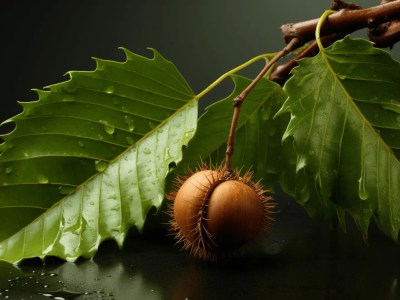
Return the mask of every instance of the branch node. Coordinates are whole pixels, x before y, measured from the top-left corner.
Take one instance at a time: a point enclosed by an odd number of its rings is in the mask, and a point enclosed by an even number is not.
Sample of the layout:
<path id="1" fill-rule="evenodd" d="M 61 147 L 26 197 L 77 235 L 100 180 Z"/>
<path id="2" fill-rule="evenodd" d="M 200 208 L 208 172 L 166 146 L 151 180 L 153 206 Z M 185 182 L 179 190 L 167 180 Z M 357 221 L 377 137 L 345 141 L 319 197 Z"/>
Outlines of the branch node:
<path id="1" fill-rule="evenodd" d="M 235 97 L 233 101 L 233 107 L 240 107 L 242 104 L 244 100 L 244 98 L 240 95 L 236 97 Z"/>
<path id="2" fill-rule="evenodd" d="M 226 153 L 227 154 L 231 155 L 231 153 L 232 155 L 234 150 L 233 146 L 227 146 Z"/>

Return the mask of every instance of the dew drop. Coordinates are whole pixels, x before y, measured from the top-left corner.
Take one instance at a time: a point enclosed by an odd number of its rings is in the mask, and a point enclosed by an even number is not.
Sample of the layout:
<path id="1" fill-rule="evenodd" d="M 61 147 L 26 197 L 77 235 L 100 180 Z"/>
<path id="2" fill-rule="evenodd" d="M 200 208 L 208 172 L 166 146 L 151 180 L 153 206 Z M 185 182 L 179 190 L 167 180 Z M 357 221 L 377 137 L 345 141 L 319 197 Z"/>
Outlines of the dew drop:
<path id="1" fill-rule="evenodd" d="M 10 167 L 6 167 L 8 168 L 5 168 L 5 173 L 7 174 L 11 174 L 13 171 L 14 170 Z"/>
<path id="2" fill-rule="evenodd" d="M 108 134 L 112 135 L 114 133 L 115 129 L 115 127 L 110 124 L 106 121 L 102 120 L 98 121 L 102 124 L 103 124 L 105 132 Z"/>
<path id="3" fill-rule="evenodd" d="M 104 91 L 108 94 L 112 94 L 114 91 L 114 86 L 110 86 Z"/>
<path id="4" fill-rule="evenodd" d="M 362 176 L 358 181 L 359 181 L 359 185 L 358 194 L 361 200 L 367 200 L 369 195 L 365 185 L 365 180 Z"/>
<path id="5" fill-rule="evenodd" d="M 63 89 L 65 93 L 70 94 L 72 94 L 76 92 L 78 90 L 74 87 L 70 86 L 65 86 L 67 87 L 63 87 L 65 88 Z"/>
<path id="6" fill-rule="evenodd" d="M 151 150 L 150 149 L 146 147 L 146 148 L 143 149 L 143 153 L 149 155 L 147 154 L 151 154 Z"/>
<path id="7" fill-rule="evenodd" d="M 150 129 L 154 129 L 156 127 L 156 123 L 150 121 L 148 124 L 150 128 Z"/>
<path id="8" fill-rule="evenodd" d="M 128 136 L 126 138 L 127 143 L 130 145 L 134 144 L 134 139 L 132 137 Z"/>
<path id="9" fill-rule="evenodd" d="M 84 148 L 85 146 L 84 142 L 80 140 L 79 139 L 78 144 L 81 148 Z"/>
<path id="10" fill-rule="evenodd" d="M 95 167 L 97 171 L 101 172 L 105 170 L 108 165 L 108 162 L 103 160 L 96 160 L 95 163 Z"/>
<path id="11" fill-rule="evenodd" d="M 125 122 L 128 126 L 128 129 L 131 133 L 135 128 L 135 127 L 133 123 L 133 119 L 126 115 L 125 116 Z"/>
<path id="12" fill-rule="evenodd" d="M 170 149 L 171 148 L 167 147 L 165 149 L 164 155 L 164 159 L 165 161 L 169 161 L 171 158 Z"/>
<path id="13" fill-rule="evenodd" d="M 52 294 L 42 293 L 41 294 L 42 296 L 47 297 L 53 297 L 53 295 Z"/>
<path id="14" fill-rule="evenodd" d="M 46 177 L 42 175 L 38 177 L 38 182 L 41 184 L 47 184 L 49 181 L 50 180 Z"/>
<path id="15" fill-rule="evenodd" d="M 98 134 L 98 136 L 99 140 L 103 140 L 105 138 L 100 134 Z"/>
<path id="16" fill-rule="evenodd" d="M 58 190 L 61 195 L 68 195 L 72 193 L 75 189 L 75 187 L 69 186 L 60 186 L 59 185 Z"/>
<path id="17" fill-rule="evenodd" d="M 116 105 L 120 104 L 120 101 L 116 99 L 114 99 L 113 102 L 114 105 Z"/>

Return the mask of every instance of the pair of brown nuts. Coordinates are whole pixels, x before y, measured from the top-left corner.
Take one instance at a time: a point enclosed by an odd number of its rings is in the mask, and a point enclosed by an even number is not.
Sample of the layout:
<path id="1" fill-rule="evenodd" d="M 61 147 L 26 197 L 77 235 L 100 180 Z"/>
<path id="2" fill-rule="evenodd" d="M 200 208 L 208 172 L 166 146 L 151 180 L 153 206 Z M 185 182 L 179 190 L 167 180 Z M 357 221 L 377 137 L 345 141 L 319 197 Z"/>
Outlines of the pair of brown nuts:
<path id="1" fill-rule="evenodd" d="M 253 183 L 251 179 L 252 173 L 248 172 L 241 178 L 237 172 L 227 172 L 221 168 L 214 170 L 208 169 L 204 166 L 199 170 L 183 178 L 179 178 L 177 182 L 178 191 L 172 193 L 168 198 L 174 201 L 170 213 L 172 217 L 171 226 L 176 238 L 183 243 L 183 248 L 195 256 L 204 260 L 214 261 L 231 254 L 236 250 L 248 242 L 256 239 L 259 235 L 268 231 L 272 219 L 271 215 L 274 205 L 271 201 L 271 196 L 264 195 L 268 192 L 263 189 L 259 182 Z"/>

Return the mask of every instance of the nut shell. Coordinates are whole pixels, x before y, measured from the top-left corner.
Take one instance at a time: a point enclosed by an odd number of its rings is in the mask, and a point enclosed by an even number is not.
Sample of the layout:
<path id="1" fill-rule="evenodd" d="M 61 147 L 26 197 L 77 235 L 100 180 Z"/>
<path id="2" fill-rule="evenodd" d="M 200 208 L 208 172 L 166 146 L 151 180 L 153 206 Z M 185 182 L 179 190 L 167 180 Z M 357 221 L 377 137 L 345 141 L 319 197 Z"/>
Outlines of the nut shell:
<path id="1" fill-rule="evenodd" d="M 249 241 L 255 239 L 262 229 L 264 221 L 264 210 L 258 194 L 249 186 L 237 180 L 231 180 L 223 182 L 216 187 L 211 194 L 207 211 L 205 226 L 207 230 L 211 234 L 211 239 L 220 250 L 237 248 Z"/>
<path id="2" fill-rule="evenodd" d="M 219 171 L 209 170 L 203 170 L 192 175 L 185 181 L 176 194 L 174 202 L 174 212 L 175 220 L 182 234 L 188 241 L 192 242 L 196 241 L 199 222 L 202 216 L 202 209 L 205 199 L 205 195 L 212 185 L 221 178 Z"/>
<path id="3" fill-rule="evenodd" d="M 248 242 L 255 239 L 261 233 L 268 230 L 271 219 L 271 209 L 275 206 L 269 201 L 272 197 L 264 195 L 265 191 L 259 183 L 252 183 L 251 178 L 252 173 L 248 172 L 241 178 L 238 173 L 227 173 L 220 169 L 215 170 L 203 169 L 186 178 L 179 178 L 177 183 L 180 187 L 177 192 L 173 192 L 168 199 L 175 201 L 170 212 L 172 217 L 171 223 L 173 231 L 177 240 L 183 243 L 183 248 L 199 258 L 214 261 L 230 255 L 236 250 Z"/>

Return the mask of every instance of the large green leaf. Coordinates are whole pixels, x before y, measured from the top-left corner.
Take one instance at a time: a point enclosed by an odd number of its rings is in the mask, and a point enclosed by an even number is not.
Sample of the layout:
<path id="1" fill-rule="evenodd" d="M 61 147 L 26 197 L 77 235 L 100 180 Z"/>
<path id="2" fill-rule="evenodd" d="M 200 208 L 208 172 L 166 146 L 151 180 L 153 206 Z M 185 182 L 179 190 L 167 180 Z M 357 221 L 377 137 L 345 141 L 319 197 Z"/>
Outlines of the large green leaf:
<path id="1" fill-rule="evenodd" d="M 274 115 L 282 106 L 286 96 L 281 87 L 273 82 L 262 79 L 249 94 L 242 106 L 237 128 L 234 153 L 232 161 L 233 167 L 243 171 L 252 170 L 256 180 L 262 179 L 265 184 L 270 187 L 276 182 L 278 177 L 282 174 L 286 163 L 282 154 L 281 138 L 289 120 L 286 116 L 273 120 Z M 210 162 L 214 165 L 220 164 L 225 158 L 226 145 L 233 113 L 233 100 L 252 80 L 236 75 L 231 76 L 235 86 L 230 96 L 209 106 L 199 120 L 197 132 L 184 153 L 184 157 L 177 170 L 174 174 L 188 168 L 196 168 L 202 159 L 206 164 Z"/>
<path id="2" fill-rule="evenodd" d="M 325 218 L 337 212 L 340 222 L 344 226 L 345 212 L 350 213 L 366 238 L 371 217 L 386 234 L 397 240 L 400 227 L 400 92 L 400 64 L 392 59 L 389 54 L 384 51 L 374 48 L 370 42 L 360 39 L 355 40 L 348 38 L 337 42 L 327 49 L 320 49 L 320 53 L 315 57 L 302 60 L 285 86 L 285 90 L 289 96 L 281 111 L 291 113 L 291 119 L 284 137 L 288 142 L 293 143 L 297 158 L 296 165 L 297 178 L 302 178 L 295 186 L 286 185 L 289 191 L 294 194 L 313 215 L 320 218 Z"/>
<path id="3" fill-rule="evenodd" d="M 70 80 L 50 87 L 45 91 L 38 91 L 39 101 L 23 103 L 24 112 L 6 122 L 16 122 L 16 130 L 3 136 L 4 142 L 0 149 L 0 212 L 1 228 L 0 259 L 15 263 L 24 258 L 51 255 L 73 260 L 80 256 L 92 256 L 102 240 L 112 238 L 121 245 L 129 227 L 134 226 L 140 231 L 151 207 L 159 207 L 164 197 L 164 183 L 170 164 L 179 162 L 182 157 L 182 146 L 186 145 L 195 132 L 197 119 L 197 99 L 174 65 L 155 52 L 153 58 L 149 59 L 124 50 L 127 60 L 122 63 L 110 61 L 98 60 L 96 70 L 91 72 L 70 72 Z"/>

